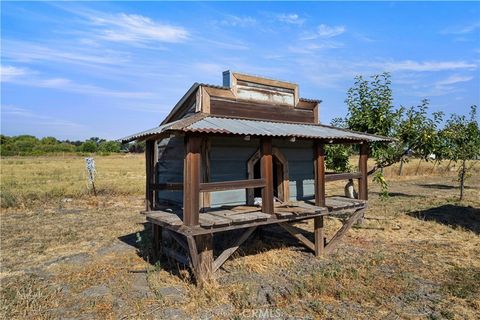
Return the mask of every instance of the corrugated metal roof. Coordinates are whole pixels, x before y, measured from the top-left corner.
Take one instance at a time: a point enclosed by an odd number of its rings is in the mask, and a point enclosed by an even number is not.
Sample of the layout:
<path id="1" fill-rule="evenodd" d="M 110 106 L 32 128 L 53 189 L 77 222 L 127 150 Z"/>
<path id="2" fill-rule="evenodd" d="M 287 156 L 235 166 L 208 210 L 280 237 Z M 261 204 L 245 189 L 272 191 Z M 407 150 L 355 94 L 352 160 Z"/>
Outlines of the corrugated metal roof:
<path id="1" fill-rule="evenodd" d="M 215 133 L 239 135 L 265 136 L 278 137 L 292 137 L 316 139 L 344 140 L 378 142 L 385 141 L 392 141 L 393 139 L 386 137 L 357 132 L 325 125 L 301 123 L 272 121 L 225 117 L 214 116 L 198 113 L 190 117 L 179 120 L 145 131 L 120 139 L 123 143 L 146 137 L 170 131 L 173 132 L 177 131 L 188 132 Z"/>

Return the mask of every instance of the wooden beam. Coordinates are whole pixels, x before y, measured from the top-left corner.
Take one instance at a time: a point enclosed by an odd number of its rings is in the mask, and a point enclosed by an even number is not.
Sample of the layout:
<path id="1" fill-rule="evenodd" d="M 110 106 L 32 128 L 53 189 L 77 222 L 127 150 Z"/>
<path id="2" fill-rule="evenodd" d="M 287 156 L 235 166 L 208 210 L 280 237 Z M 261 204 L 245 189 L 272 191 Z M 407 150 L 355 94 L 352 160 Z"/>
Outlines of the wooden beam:
<path id="1" fill-rule="evenodd" d="M 201 137 L 192 135 L 187 135 L 185 138 L 186 142 L 184 166 L 183 201 L 183 221 L 186 226 L 193 226 L 199 224 L 200 186 L 201 155 Z"/>
<path id="2" fill-rule="evenodd" d="M 202 166 L 201 173 L 202 177 L 201 182 L 206 183 L 210 182 L 210 156 L 211 142 L 209 136 L 205 136 L 202 140 L 202 149 L 201 153 L 202 161 Z M 200 209 L 203 210 L 210 208 L 211 204 L 211 192 L 203 192 L 200 196 Z"/>
<path id="3" fill-rule="evenodd" d="M 213 271 L 213 234 L 203 234 L 195 237 L 198 253 L 198 258 L 196 272 L 196 279 L 198 284 L 202 285 L 208 282 L 212 279 Z"/>
<path id="4" fill-rule="evenodd" d="M 243 234 L 242 234 L 240 238 L 235 239 L 231 246 L 222 252 L 215 260 L 213 264 L 213 272 L 214 272 L 220 268 L 225 262 L 239 247 L 241 245 L 245 242 L 256 229 L 256 226 L 248 228 Z"/>
<path id="5" fill-rule="evenodd" d="M 272 138 L 268 137 L 266 138 L 262 138 L 260 144 L 261 142 L 260 150 L 261 148 L 261 178 L 265 180 L 265 186 L 262 190 L 262 212 L 274 215 L 274 209 L 273 186 L 273 174 L 272 151 Z"/>
<path id="6" fill-rule="evenodd" d="M 151 183 L 150 186 L 151 190 L 170 190 L 172 191 L 183 190 L 183 183 Z"/>
<path id="7" fill-rule="evenodd" d="M 165 254 L 167 256 L 176 260 L 180 264 L 188 267 L 189 263 L 189 261 L 187 257 L 176 251 L 170 248 L 164 246 L 163 251 Z"/>
<path id="8" fill-rule="evenodd" d="M 152 244 L 153 256 L 153 260 L 156 261 L 160 258 L 161 254 L 162 244 L 162 231 L 160 226 L 156 224 L 152 223 L 151 222 L 152 236 Z"/>
<path id="9" fill-rule="evenodd" d="M 353 173 L 326 173 L 325 176 L 325 181 L 328 182 L 340 180 L 357 179 L 361 178 L 362 176 L 360 172 L 357 172 Z"/>
<path id="10" fill-rule="evenodd" d="M 200 191 L 203 192 L 220 191 L 231 190 L 242 189 L 255 188 L 264 187 L 266 184 L 265 179 L 249 179 L 247 180 L 225 181 L 220 182 L 200 183 Z"/>
<path id="11" fill-rule="evenodd" d="M 300 232 L 299 228 L 297 228 L 287 223 L 279 223 L 280 226 L 297 239 L 309 249 L 315 252 L 315 245 Z"/>
<path id="12" fill-rule="evenodd" d="M 324 145 L 319 141 L 315 141 L 314 146 L 314 156 L 315 188 L 315 205 L 321 207 L 325 206 L 325 160 Z"/>
<path id="13" fill-rule="evenodd" d="M 189 249 L 187 242 L 182 238 L 181 234 L 174 232 L 176 231 L 168 230 L 169 231 L 169 235 L 184 249 L 188 251 Z"/>
<path id="14" fill-rule="evenodd" d="M 314 228 L 315 246 L 314 250 L 315 252 L 315 256 L 319 257 L 319 256 L 323 255 L 324 251 L 325 244 L 324 235 L 324 216 L 314 217 Z"/>
<path id="15" fill-rule="evenodd" d="M 194 236 L 190 235 L 186 235 L 187 242 L 189 251 L 191 265 L 190 266 L 195 276 L 195 278 L 197 278 L 197 274 L 196 273 L 198 269 L 198 251 L 196 242 Z"/>
<path id="16" fill-rule="evenodd" d="M 358 209 L 347 221 L 335 234 L 325 247 L 325 253 L 331 253 L 339 243 L 346 233 L 357 220 L 361 218 L 364 213 L 365 209 Z"/>
<path id="17" fill-rule="evenodd" d="M 146 210 L 149 211 L 153 210 L 154 206 L 154 198 L 153 191 L 150 186 L 154 181 L 154 170 L 155 166 L 154 161 L 154 155 L 155 149 L 154 151 L 155 141 L 153 140 L 147 140 L 145 147 L 145 155 L 146 177 L 146 188 L 145 192 L 146 196 Z"/>
<path id="18" fill-rule="evenodd" d="M 368 152 L 369 148 L 368 143 L 364 142 L 364 143 L 360 145 L 360 146 L 359 168 L 361 176 L 359 180 L 359 199 L 362 200 L 368 200 L 368 184 L 367 180 L 368 172 L 367 164 L 368 158 Z"/>

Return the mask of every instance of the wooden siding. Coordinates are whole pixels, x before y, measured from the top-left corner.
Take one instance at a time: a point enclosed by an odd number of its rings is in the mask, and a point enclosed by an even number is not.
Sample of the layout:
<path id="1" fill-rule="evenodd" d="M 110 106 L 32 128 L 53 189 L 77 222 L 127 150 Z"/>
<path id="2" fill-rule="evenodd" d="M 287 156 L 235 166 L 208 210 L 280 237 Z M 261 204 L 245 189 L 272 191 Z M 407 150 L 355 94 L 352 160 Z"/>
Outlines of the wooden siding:
<path id="1" fill-rule="evenodd" d="M 235 180 L 243 180 L 248 178 L 247 171 L 247 162 L 250 157 L 259 147 L 259 139 L 251 139 L 251 141 L 245 141 L 242 137 L 235 138 L 211 137 L 210 164 L 211 182 L 217 182 Z M 211 207 L 217 207 L 223 205 L 237 205 L 246 204 L 246 190 L 230 190 L 226 191 L 211 192 Z"/>
<path id="2" fill-rule="evenodd" d="M 183 183 L 184 137 L 174 137 L 166 138 L 158 142 L 158 161 L 156 167 L 158 180 L 157 178 L 157 183 Z M 167 202 L 179 204 L 183 204 L 183 193 L 181 190 L 177 191 L 159 190 L 157 193 L 157 198 L 159 202 Z"/>
<path id="3" fill-rule="evenodd" d="M 287 121 L 311 123 L 315 123 L 316 117 L 313 110 L 299 109 L 283 105 L 265 104 L 250 102 L 233 101 L 223 100 L 217 100 L 212 98 L 210 102 L 210 112 L 212 115 L 216 115 L 247 118 L 282 121 Z"/>
<path id="4" fill-rule="evenodd" d="M 253 139 L 250 141 L 246 141 L 241 138 L 224 138 L 216 137 L 212 139 L 210 158 L 211 172 L 211 181 L 243 180 L 248 178 L 247 169 L 247 160 L 259 149 L 259 139 Z M 313 159 L 312 142 L 304 141 L 291 142 L 287 140 L 279 139 L 273 139 L 273 146 L 279 148 L 288 160 L 289 168 L 289 187 L 291 200 L 297 200 L 310 199 L 314 197 L 314 182 Z M 230 191 L 211 192 L 211 203 L 212 207 L 217 207 L 223 205 L 241 205 L 246 203 L 247 199 L 245 190 L 228 190 Z"/>
<path id="5" fill-rule="evenodd" d="M 305 141 L 301 140 L 293 142 L 283 139 L 274 139 L 273 142 L 274 147 L 277 147 L 284 155 L 287 158 L 289 166 L 289 182 L 290 200 L 301 200 L 313 198 L 315 194 L 314 183 L 313 151 L 313 145 L 311 141 Z"/>

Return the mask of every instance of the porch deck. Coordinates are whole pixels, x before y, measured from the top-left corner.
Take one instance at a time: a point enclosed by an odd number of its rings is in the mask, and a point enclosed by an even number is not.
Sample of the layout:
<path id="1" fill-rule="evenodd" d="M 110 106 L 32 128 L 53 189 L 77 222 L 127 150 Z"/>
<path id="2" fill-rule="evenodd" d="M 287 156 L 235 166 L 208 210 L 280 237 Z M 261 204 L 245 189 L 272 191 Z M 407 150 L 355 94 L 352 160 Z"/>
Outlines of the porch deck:
<path id="1" fill-rule="evenodd" d="M 356 211 L 365 209 L 367 205 L 367 201 L 342 197 L 326 197 L 326 207 L 319 207 L 312 204 L 308 201 L 296 202 L 286 205 L 279 204 L 274 207 L 274 215 L 263 213 L 260 207 L 250 206 L 223 207 L 216 209 L 212 209 L 199 215 L 199 225 L 195 226 L 185 226 L 183 222 L 183 212 L 180 208 L 176 209 L 169 207 L 164 207 L 154 211 L 145 211 L 146 217 L 148 221 L 154 224 L 171 230 L 184 235 L 188 235 L 192 236 L 204 234 L 209 234 L 224 231 L 252 227 L 263 225 L 297 221 L 322 216 L 344 214 L 349 211 Z"/>

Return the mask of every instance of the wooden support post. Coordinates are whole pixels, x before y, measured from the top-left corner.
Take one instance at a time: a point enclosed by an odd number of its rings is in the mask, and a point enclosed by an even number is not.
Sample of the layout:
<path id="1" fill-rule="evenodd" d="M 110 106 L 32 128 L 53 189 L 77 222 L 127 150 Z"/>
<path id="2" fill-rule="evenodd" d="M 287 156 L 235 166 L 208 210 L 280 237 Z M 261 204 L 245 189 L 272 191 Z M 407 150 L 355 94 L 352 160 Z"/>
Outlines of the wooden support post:
<path id="1" fill-rule="evenodd" d="M 359 169 L 361 176 L 359 180 L 359 199 L 362 200 L 368 200 L 368 186 L 367 179 L 368 167 L 367 169 L 368 152 L 369 148 L 368 143 L 365 142 L 360 145 Z"/>
<path id="2" fill-rule="evenodd" d="M 152 223 L 151 222 L 152 234 L 152 247 L 153 253 L 152 251 L 153 260 L 155 261 L 159 260 L 161 256 L 162 242 L 162 231 L 160 226 L 156 224 Z"/>
<path id="3" fill-rule="evenodd" d="M 201 156 L 201 137 L 195 136 L 186 136 L 185 150 L 184 171 L 183 198 L 183 223 L 187 226 L 199 225 L 200 187 Z"/>
<path id="4" fill-rule="evenodd" d="M 211 145 L 210 140 L 207 136 L 202 139 L 201 154 L 201 161 L 202 165 L 201 172 L 201 182 L 206 183 L 210 182 L 210 151 Z M 200 197 L 200 210 L 206 210 L 210 207 L 211 201 L 211 192 L 203 192 Z"/>
<path id="5" fill-rule="evenodd" d="M 272 151 L 272 139 L 268 137 L 269 138 L 262 138 L 260 147 L 261 151 L 261 178 L 265 180 L 266 185 L 262 190 L 262 212 L 274 215 L 273 183 L 273 174 Z"/>
<path id="6" fill-rule="evenodd" d="M 319 141 L 315 141 L 314 146 L 315 185 L 315 205 L 321 207 L 325 207 L 325 158 L 324 145 Z M 321 256 L 324 252 L 324 220 L 323 216 L 319 216 L 314 218 L 315 255 L 316 257 Z"/>
<path id="7" fill-rule="evenodd" d="M 315 206 L 325 207 L 325 159 L 324 146 L 320 141 L 315 141 L 314 146 L 314 155 L 315 177 Z"/>
<path id="8" fill-rule="evenodd" d="M 314 227 L 315 247 L 315 256 L 319 257 L 319 256 L 323 255 L 324 251 L 325 242 L 324 231 L 324 218 L 323 216 L 319 216 L 314 218 Z"/>
<path id="9" fill-rule="evenodd" d="M 212 279 L 213 271 L 213 234 L 203 234 L 195 237 L 198 252 L 197 265 L 195 274 L 198 285 L 202 285 Z"/>
<path id="10" fill-rule="evenodd" d="M 154 182 L 155 168 L 154 157 L 155 159 L 155 140 L 147 140 L 145 147 L 145 154 L 146 176 L 146 210 L 149 211 L 153 210 L 154 206 L 154 195 L 151 186 Z"/>

